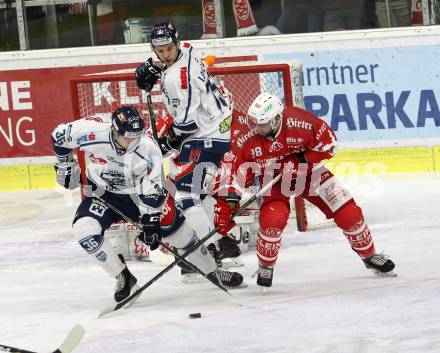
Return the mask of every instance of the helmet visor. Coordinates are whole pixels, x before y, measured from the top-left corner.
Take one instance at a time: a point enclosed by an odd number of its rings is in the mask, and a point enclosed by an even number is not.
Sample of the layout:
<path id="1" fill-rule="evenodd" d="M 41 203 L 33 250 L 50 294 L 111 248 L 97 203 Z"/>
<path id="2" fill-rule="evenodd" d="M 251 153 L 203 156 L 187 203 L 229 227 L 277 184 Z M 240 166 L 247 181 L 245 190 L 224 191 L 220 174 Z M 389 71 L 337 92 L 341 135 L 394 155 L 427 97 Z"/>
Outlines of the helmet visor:
<path id="1" fill-rule="evenodd" d="M 142 131 L 126 131 L 122 136 L 129 139 L 137 139 L 141 138 L 144 132 L 144 130 L 140 130 Z"/>
<path id="2" fill-rule="evenodd" d="M 170 36 L 165 36 L 161 37 L 158 37 L 151 39 L 151 43 L 153 47 L 159 46 L 166 45 L 173 43 L 173 38 Z"/>

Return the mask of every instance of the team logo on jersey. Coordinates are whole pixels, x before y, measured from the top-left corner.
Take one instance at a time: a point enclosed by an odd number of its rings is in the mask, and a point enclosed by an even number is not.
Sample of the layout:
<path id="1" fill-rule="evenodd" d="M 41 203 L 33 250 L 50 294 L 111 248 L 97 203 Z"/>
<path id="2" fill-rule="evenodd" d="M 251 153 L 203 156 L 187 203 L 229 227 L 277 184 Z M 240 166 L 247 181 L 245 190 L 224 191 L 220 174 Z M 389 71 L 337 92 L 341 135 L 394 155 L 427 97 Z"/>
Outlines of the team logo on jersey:
<path id="1" fill-rule="evenodd" d="M 102 118 L 98 117 L 88 117 L 84 119 L 87 121 L 92 121 L 99 122 L 103 122 Z"/>
<path id="2" fill-rule="evenodd" d="M 232 116 L 229 116 L 229 117 L 223 120 L 219 125 L 219 129 L 220 133 L 225 133 L 230 130 L 231 125 L 232 121 Z"/>
<path id="3" fill-rule="evenodd" d="M 187 69 L 187 67 L 182 67 L 181 66 L 180 71 L 181 89 L 187 89 L 188 87 Z"/>
<path id="4" fill-rule="evenodd" d="M 107 161 L 105 159 L 97 157 L 93 154 L 92 153 L 89 157 L 89 158 L 92 163 L 99 164 L 103 165 L 107 163 Z"/>
<path id="5" fill-rule="evenodd" d="M 270 147 L 269 150 L 270 153 L 279 151 L 283 148 L 283 144 L 277 141 L 274 141 Z"/>
<path id="6" fill-rule="evenodd" d="M 172 106 L 176 109 L 180 104 L 180 99 L 176 98 L 172 98 L 171 103 L 172 101 Z"/>
<path id="7" fill-rule="evenodd" d="M 312 130 L 312 124 L 303 120 L 299 120 L 295 118 L 287 118 L 287 122 L 286 123 L 288 128 L 296 127 L 298 128 L 302 128 L 308 130 Z"/>

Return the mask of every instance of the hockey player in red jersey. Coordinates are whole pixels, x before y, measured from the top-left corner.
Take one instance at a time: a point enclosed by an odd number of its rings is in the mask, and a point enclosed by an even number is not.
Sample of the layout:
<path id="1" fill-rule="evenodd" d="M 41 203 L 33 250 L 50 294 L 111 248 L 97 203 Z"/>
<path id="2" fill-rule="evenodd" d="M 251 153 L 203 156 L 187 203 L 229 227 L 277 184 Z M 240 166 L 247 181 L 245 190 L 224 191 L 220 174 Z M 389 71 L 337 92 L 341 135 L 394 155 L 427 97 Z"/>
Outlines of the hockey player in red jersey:
<path id="1" fill-rule="evenodd" d="M 343 232 L 353 250 L 359 255 L 366 267 L 381 275 L 394 275 L 392 271 L 395 265 L 387 256 L 376 252 L 371 233 L 364 219 L 362 211 L 348 191 L 336 180 L 331 172 L 323 165 L 322 161 L 334 157 L 336 136 L 326 122 L 300 108 L 290 106 L 284 107 L 278 97 L 268 93 L 262 93 L 253 102 L 248 111 L 247 120 L 256 133 L 247 140 L 240 149 L 235 149 L 231 168 L 234 181 L 226 193 L 218 197 L 215 209 L 215 224 L 221 234 L 226 235 L 235 224 L 231 219 L 231 215 L 237 210 L 240 197 L 240 191 L 250 185 L 256 177 L 261 186 L 269 176 L 283 172 L 282 181 L 273 186 L 269 194 L 263 196 L 260 208 L 259 225 L 256 248 L 259 265 L 257 284 L 266 288 L 272 285 L 273 271 L 280 248 L 282 233 L 287 224 L 290 209 L 289 196 L 301 196 L 319 208 L 328 219 L 332 219 Z"/>

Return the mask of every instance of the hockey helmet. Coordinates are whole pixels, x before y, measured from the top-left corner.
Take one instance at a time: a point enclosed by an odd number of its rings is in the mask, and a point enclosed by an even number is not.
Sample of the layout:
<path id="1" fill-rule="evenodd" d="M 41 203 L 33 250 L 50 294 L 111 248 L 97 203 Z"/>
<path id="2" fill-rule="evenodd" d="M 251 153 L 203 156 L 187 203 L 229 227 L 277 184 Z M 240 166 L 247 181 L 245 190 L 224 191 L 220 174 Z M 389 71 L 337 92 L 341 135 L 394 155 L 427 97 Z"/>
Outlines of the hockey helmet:
<path id="1" fill-rule="evenodd" d="M 157 24 L 154 25 L 150 35 L 150 43 L 152 48 L 158 46 L 170 44 L 172 43 L 177 44 L 178 42 L 178 33 L 176 28 L 174 24 L 169 21 L 169 22 Z"/>
<path id="2" fill-rule="evenodd" d="M 252 126 L 270 123 L 273 129 L 275 128 L 277 123 L 274 119 L 283 112 L 284 108 L 282 103 L 278 97 L 272 94 L 264 92 L 257 96 L 250 106 L 248 110 L 248 125 Z"/>
<path id="3" fill-rule="evenodd" d="M 136 139 L 141 137 L 144 133 L 145 125 L 144 121 L 135 107 L 120 107 L 113 112 L 112 117 L 112 124 L 117 134 L 130 139 Z"/>

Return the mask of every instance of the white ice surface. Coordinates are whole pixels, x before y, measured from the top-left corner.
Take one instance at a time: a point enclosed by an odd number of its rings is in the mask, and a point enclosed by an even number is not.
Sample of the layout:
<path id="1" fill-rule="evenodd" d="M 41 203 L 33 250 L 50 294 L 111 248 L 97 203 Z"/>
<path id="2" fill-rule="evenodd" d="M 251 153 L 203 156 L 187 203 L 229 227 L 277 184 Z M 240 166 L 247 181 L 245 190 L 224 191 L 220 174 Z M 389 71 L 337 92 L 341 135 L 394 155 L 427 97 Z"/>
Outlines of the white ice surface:
<path id="1" fill-rule="evenodd" d="M 40 352 L 53 351 L 73 325 L 79 323 L 87 329 L 86 334 L 76 353 L 201 352 L 352 353 L 438 353 L 440 347 L 440 174 L 413 175 L 345 180 L 345 184 L 363 208 L 378 250 L 384 250 L 396 263 L 397 278 L 377 278 L 365 269 L 338 229 L 332 228 L 301 234 L 291 229 L 284 235 L 283 245 L 274 274 L 274 283 L 267 296 L 262 296 L 251 275 L 255 271 L 257 262 L 254 252 L 243 255 L 245 267 L 240 269 L 250 287 L 233 291 L 233 299 L 208 283 L 188 285 L 181 283 L 179 271 L 174 269 L 144 292 L 135 305 L 100 319 L 95 318 L 101 308 L 112 303 L 114 281 L 93 263 L 74 240 L 70 226 L 79 196 L 57 191 L 5 192 L 0 194 L 0 343 Z M 158 265 L 141 262 L 130 262 L 129 267 L 142 284 L 163 268 Z M 202 319 L 188 319 L 188 313 L 201 312 Z"/>

